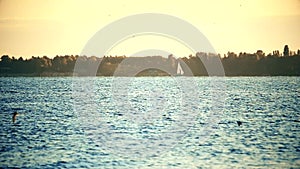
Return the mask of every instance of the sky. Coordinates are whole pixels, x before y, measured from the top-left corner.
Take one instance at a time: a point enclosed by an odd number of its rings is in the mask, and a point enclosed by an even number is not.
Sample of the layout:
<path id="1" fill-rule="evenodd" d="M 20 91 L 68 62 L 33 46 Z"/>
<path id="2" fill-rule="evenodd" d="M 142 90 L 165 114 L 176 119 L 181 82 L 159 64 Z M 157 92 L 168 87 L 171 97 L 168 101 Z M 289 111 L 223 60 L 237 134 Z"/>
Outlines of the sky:
<path id="1" fill-rule="evenodd" d="M 148 13 L 158 13 L 171 15 L 188 22 L 193 25 L 207 38 L 214 48 L 216 52 L 222 55 L 230 51 L 237 53 L 242 52 L 253 53 L 260 49 L 267 54 L 275 50 L 282 52 L 285 44 L 289 45 L 290 50 L 295 51 L 300 48 L 300 0 L 229 0 L 223 1 L 219 0 L 180 0 L 176 1 L 172 0 L 165 0 L 163 1 L 155 0 L 146 1 L 136 0 L 119 1 L 115 0 L 106 1 L 78 0 L 0 0 L 0 56 L 6 54 L 17 57 L 29 58 L 32 56 L 47 56 L 51 58 L 57 55 L 76 55 L 81 53 L 85 45 L 93 35 L 107 25 L 121 18 L 135 14 Z M 178 41 L 164 36 L 152 35 L 143 35 L 123 40 L 106 53 L 108 55 L 129 55 L 143 50 L 152 49 L 167 51 L 181 57 L 193 54 L 191 50 Z"/>

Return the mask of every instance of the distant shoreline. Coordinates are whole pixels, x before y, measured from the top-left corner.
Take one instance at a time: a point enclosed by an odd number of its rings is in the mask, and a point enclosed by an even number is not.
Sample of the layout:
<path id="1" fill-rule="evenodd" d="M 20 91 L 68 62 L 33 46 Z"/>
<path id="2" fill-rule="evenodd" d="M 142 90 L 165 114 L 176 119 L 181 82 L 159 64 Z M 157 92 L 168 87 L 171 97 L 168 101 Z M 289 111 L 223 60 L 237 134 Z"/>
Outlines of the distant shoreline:
<path id="1" fill-rule="evenodd" d="M 161 56 L 129 57 L 123 56 L 107 57 L 107 56 L 100 58 L 93 56 L 92 57 L 67 55 L 65 56 L 56 56 L 55 58 L 51 59 L 45 56 L 43 57 L 33 57 L 30 59 L 23 60 L 22 58 L 16 59 L 5 55 L 1 57 L 0 66 L 0 77 L 53 77 L 82 76 L 105 76 L 103 77 L 116 76 L 176 76 L 178 65 L 181 65 L 184 74 L 180 75 L 187 76 L 209 76 L 213 75 L 222 76 L 225 72 L 225 76 L 231 77 L 234 76 L 300 76 L 300 50 L 297 54 L 289 55 L 280 55 L 279 52 L 275 52 L 266 56 L 260 51 L 253 54 L 241 53 L 238 55 L 230 52 L 226 57 L 222 58 L 218 54 L 203 53 L 199 52 L 194 56 L 190 55 L 189 57 L 177 58 L 170 54 L 167 59 Z M 210 72 L 216 62 L 215 61 L 222 65 L 222 68 L 215 74 L 208 72 L 207 66 L 210 66 Z M 224 70 L 224 73 L 220 71 Z"/>

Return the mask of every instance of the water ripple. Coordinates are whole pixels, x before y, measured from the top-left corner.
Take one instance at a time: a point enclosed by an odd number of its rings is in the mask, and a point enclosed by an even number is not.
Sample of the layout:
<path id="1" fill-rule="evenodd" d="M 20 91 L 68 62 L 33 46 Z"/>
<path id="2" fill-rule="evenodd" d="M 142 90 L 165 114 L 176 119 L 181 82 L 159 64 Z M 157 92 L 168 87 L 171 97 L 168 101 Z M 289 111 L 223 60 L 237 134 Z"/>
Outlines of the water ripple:
<path id="1" fill-rule="evenodd" d="M 186 91 L 179 87 L 176 78 L 165 77 L 155 78 L 151 77 L 131 79 L 126 93 L 118 92 L 123 86 L 114 86 L 115 78 L 96 78 L 92 77 L 78 78 L 67 77 L 53 78 L 1 78 L 0 113 L 1 124 L 0 137 L 0 168 L 147 168 L 296 168 L 300 167 L 300 77 L 243 77 L 221 78 L 216 77 L 182 78 L 187 81 L 196 80 L 196 86 L 186 86 Z M 213 97 L 217 91 L 224 90 L 227 95 L 225 99 L 224 108 L 219 110 Z M 226 88 L 222 89 L 211 86 L 221 80 L 225 82 Z M 16 122 L 12 124 L 12 114 L 15 111 L 19 112 Z M 197 116 L 191 116 L 191 111 L 197 112 Z M 94 84 L 94 87 L 88 88 L 88 84 Z M 241 121 L 242 125 L 238 126 L 236 121 Z M 194 95 L 194 91 L 199 91 L 199 95 Z M 129 79 L 124 77 L 120 81 Z"/>

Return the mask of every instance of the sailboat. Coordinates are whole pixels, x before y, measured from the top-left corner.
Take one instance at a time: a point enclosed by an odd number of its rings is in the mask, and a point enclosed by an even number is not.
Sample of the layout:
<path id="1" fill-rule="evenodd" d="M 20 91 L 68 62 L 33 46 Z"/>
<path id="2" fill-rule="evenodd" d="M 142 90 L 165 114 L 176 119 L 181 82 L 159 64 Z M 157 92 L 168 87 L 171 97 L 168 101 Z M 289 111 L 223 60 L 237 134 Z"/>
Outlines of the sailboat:
<path id="1" fill-rule="evenodd" d="M 177 69 L 177 76 L 181 76 L 185 73 L 184 72 L 181 66 L 180 62 L 178 62 Z"/>

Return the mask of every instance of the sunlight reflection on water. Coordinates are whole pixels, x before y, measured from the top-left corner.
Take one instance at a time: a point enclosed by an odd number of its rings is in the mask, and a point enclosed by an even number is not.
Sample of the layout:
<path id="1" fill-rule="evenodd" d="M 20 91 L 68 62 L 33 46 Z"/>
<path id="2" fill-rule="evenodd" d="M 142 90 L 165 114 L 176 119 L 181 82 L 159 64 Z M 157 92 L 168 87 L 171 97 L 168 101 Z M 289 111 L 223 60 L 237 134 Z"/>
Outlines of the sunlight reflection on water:
<path id="1" fill-rule="evenodd" d="M 0 78 L 1 84 L 0 107 L 1 113 L 0 148 L 0 167 L 12 167 L 33 168 L 48 167 L 55 168 L 59 167 L 76 168 L 186 168 L 213 167 L 226 168 L 230 167 L 263 168 L 296 168 L 300 166 L 300 77 L 239 77 L 225 78 L 227 96 L 225 106 L 220 120 L 217 124 L 213 124 L 207 139 L 201 141 L 204 134 L 203 130 L 210 121 L 206 115 L 211 109 L 211 99 L 208 84 L 217 79 L 204 77 L 195 78 L 200 95 L 196 100 L 187 98 L 188 106 L 180 106 L 181 102 L 176 99 L 179 91 L 170 77 L 156 78 L 136 78 L 131 84 L 129 94 L 125 97 L 113 97 L 110 91 L 112 78 L 91 78 L 96 85 L 94 98 L 92 99 L 85 95 L 76 98 L 72 92 L 73 77 L 55 78 Z M 129 100 L 130 106 L 116 106 L 112 99 Z M 19 111 L 16 123 L 12 123 L 11 116 L 14 111 Z M 199 112 L 196 117 L 188 116 L 188 108 Z M 180 130 L 173 124 L 181 124 L 189 127 L 188 130 Z M 146 113 L 152 111 L 142 118 L 136 113 Z M 74 110 L 74 101 L 80 99 L 76 108 Z M 243 122 L 240 127 L 236 123 L 237 119 Z M 157 113 L 161 105 L 165 106 L 161 112 Z M 75 80 L 87 80 L 82 77 Z M 166 142 L 157 142 L 160 138 Z M 154 89 L 158 91 L 153 94 Z M 81 112 L 91 112 L 86 114 Z"/>

